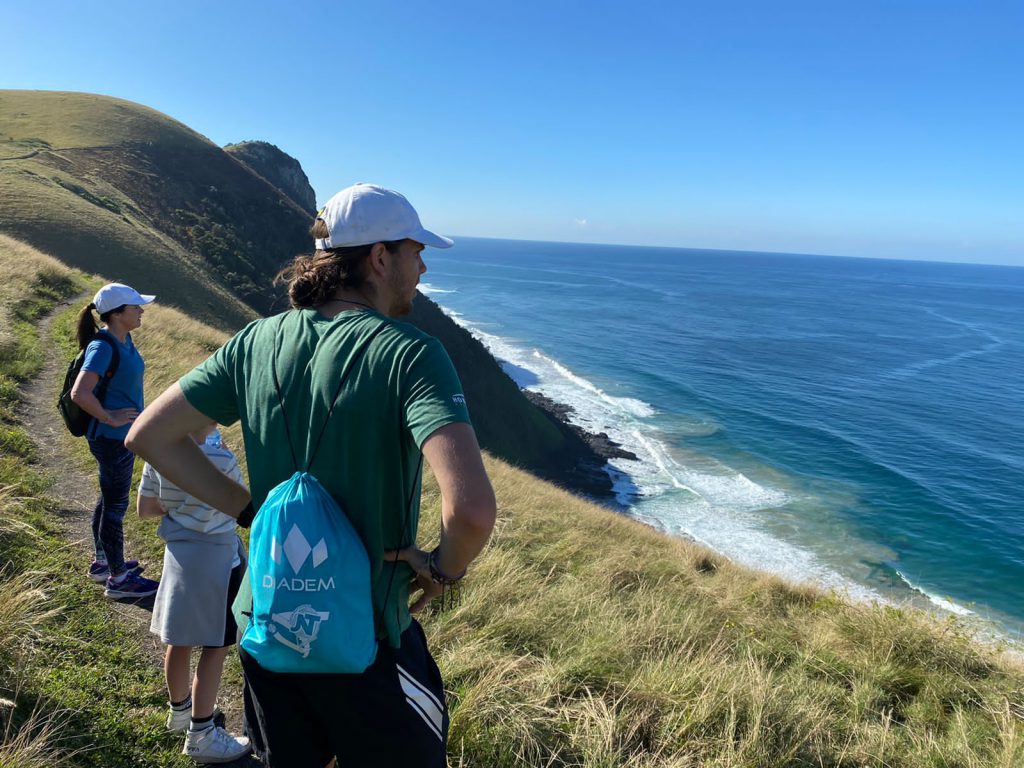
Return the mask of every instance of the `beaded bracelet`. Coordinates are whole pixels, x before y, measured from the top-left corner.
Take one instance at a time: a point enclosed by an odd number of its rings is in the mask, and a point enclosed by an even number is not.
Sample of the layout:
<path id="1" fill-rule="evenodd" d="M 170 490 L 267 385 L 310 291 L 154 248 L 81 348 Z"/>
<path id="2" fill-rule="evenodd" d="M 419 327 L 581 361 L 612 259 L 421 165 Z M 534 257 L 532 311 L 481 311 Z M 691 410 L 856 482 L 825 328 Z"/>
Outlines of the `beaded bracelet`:
<path id="1" fill-rule="evenodd" d="M 466 574 L 466 569 L 454 577 L 446 575 L 440 568 L 438 562 L 438 558 L 439 546 L 429 553 L 428 558 L 428 564 L 432 581 L 443 586 L 450 586 L 460 581 Z"/>

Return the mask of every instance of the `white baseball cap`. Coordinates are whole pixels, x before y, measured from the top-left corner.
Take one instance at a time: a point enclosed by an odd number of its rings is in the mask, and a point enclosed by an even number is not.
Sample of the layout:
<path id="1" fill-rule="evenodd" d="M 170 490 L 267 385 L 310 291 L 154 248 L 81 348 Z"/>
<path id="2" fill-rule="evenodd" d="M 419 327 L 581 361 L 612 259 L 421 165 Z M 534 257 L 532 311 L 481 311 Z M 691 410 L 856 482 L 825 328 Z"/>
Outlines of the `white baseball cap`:
<path id="1" fill-rule="evenodd" d="M 382 242 L 410 239 L 428 246 L 446 249 L 454 244 L 452 240 L 424 229 L 417 213 L 407 199 L 399 193 L 376 185 L 360 183 L 342 190 L 332 197 L 316 217 L 324 221 L 328 229 L 328 238 L 315 239 L 315 247 L 319 250 L 372 244 Z"/>
<path id="2" fill-rule="evenodd" d="M 93 301 L 97 311 L 100 315 L 124 305 L 143 305 L 153 302 L 157 296 L 139 294 L 136 290 L 126 285 L 118 283 L 104 285 L 95 295 Z"/>

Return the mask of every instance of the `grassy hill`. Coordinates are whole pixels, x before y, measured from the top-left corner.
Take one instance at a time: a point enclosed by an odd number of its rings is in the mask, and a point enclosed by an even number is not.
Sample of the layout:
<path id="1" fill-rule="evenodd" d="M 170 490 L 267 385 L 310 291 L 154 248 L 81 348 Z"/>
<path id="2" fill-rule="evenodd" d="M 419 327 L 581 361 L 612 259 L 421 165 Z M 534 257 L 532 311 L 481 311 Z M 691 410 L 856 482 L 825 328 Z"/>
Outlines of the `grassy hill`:
<path id="1" fill-rule="evenodd" d="M 941 622 L 917 611 L 849 603 L 840 597 L 734 566 L 706 549 L 669 537 L 552 487 L 489 455 L 485 460 L 498 497 L 499 521 L 493 540 L 469 574 L 460 604 L 451 611 L 429 613 L 422 619 L 448 687 L 451 716 L 450 764 L 466 768 L 559 767 L 861 768 L 1018 768 L 1024 764 L 1024 666 L 973 640 L 954 619 Z M 0 646 L 0 766 L 184 767 L 178 738 L 163 733 L 160 674 L 125 632 L 116 610 L 80 574 L 87 555 L 68 548 L 58 537 L 44 478 L 33 467 L 34 450 L 13 409 L 19 385 L 38 370 L 43 346 L 67 345 L 73 307 L 64 311 L 54 339 L 39 340 L 32 320 L 55 302 L 88 286 L 88 278 L 19 243 L 0 237 L 0 309 L 12 332 L 0 342 L 0 412 L 5 436 L 0 450 Z M 224 339 L 224 334 L 166 306 L 153 306 L 135 339 L 147 360 L 147 398 L 152 397 Z M 431 547 L 439 525 L 440 503 L 436 485 L 427 473 L 420 546 Z M 130 543 L 157 571 L 160 546 L 152 525 L 130 520 Z"/>
<path id="2" fill-rule="evenodd" d="M 139 286 L 141 290 L 173 296 L 179 307 L 226 328 L 236 328 L 259 312 L 272 312 L 276 299 L 266 277 L 307 246 L 308 215 L 284 194 L 201 135 L 150 108 L 113 98 L 79 93 L 0 91 L 0 231 L 27 241 L 88 272 L 100 272 Z"/>
<path id="3" fill-rule="evenodd" d="M 234 331 L 258 314 L 270 314 L 288 307 L 282 291 L 271 286 L 272 277 L 285 262 L 310 247 L 311 213 L 266 179 L 275 179 L 302 200 L 305 175 L 297 162 L 266 142 L 243 142 L 224 151 L 188 127 L 147 107 L 108 97 L 89 94 L 0 90 L 0 230 L 48 252 L 70 266 L 125 282 L 225 331 Z M 510 461 L 577 487 L 600 493 L 611 487 L 602 473 L 579 474 L 572 461 L 598 462 L 586 443 L 527 401 L 485 350 L 439 311 L 425 313 L 429 329 L 452 353 L 466 389 L 485 396 L 470 402 L 481 444 Z"/>

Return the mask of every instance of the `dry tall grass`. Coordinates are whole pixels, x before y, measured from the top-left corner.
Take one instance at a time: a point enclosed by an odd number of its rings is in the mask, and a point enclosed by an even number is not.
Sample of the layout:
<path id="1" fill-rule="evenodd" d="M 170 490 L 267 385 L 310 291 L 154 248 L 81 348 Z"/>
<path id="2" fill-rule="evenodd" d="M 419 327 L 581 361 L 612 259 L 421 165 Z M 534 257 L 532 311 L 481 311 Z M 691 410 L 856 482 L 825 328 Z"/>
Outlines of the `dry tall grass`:
<path id="1" fill-rule="evenodd" d="M 952 621 L 943 623 L 914 610 L 860 604 L 735 566 L 700 546 L 671 538 L 544 484 L 514 468 L 490 459 L 487 464 L 499 498 L 500 522 L 492 543 L 475 567 L 459 608 L 431 616 L 425 625 L 452 694 L 452 760 L 459 766 L 780 766 L 1024 766 L 1024 670 L 1011 659 L 975 642 Z M 436 530 L 439 507 L 434 484 L 426 483 L 424 533 Z"/>
<path id="2" fill-rule="evenodd" d="M 65 725 L 63 716 L 56 714 L 47 714 L 37 709 L 32 711 L 28 718 L 16 725 L 12 716 L 13 702 L 0 699 L 0 761 L 0 768 L 58 768 L 69 764 L 76 750 L 62 750 L 60 746 Z"/>
<path id="3" fill-rule="evenodd" d="M 60 613 L 60 607 L 53 604 L 44 588 L 46 581 L 45 575 L 33 572 L 15 572 L 8 564 L 0 567 L 0 691 L 0 768 L 39 768 L 64 765 L 70 753 L 60 749 L 65 718 L 38 705 L 26 714 L 19 713 L 17 704 L 34 643 L 44 636 L 48 621 Z M 22 500 L 12 493 L 10 486 L 0 489 L 0 551 L 14 539 L 31 541 L 37 537 L 35 528 L 18 519 Z"/>

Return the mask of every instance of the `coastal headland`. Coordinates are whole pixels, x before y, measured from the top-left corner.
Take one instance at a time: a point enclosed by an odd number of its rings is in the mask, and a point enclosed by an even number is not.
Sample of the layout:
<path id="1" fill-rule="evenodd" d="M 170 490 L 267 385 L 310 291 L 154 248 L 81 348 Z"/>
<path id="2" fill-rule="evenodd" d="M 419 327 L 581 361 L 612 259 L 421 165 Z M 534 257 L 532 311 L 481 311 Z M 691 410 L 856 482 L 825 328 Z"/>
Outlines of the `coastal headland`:
<path id="1" fill-rule="evenodd" d="M 842 596 L 737 566 L 705 547 L 667 536 L 524 471 L 551 472 L 558 484 L 601 497 L 601 461 L 623 450 L 606 436 L 582 434 L 566 424 L 566 408 L 522 392 L 476 339 L 464 331 L 446 342 L 463 378 L 500 507 L 495 537 L 468 577 L 460 605 L 426 613 L 422 621 L 450 691 L 450 763 L 463 767 L 715 765 L 730 768 L 799 766 L 1006 767 L 1024 764 L 1024 666 L 999 648 L 981 643 L 960 623 L 889 605 L 851 603 Z M 91 479 L 89 458 L 81 442 L 27 430 L 21 400 L 42 369 L 69 357 L 75 308 L 63 303 L 123 274 L 162 295 L 136 336 L 147 365 L 148 400 L 208 355 L 247 319 L 282 308 L 279 295 L 265 288 L 281 260 L 307 248 L 308 212 L 290 196 L 187 127 L 143 107 L 107 97 L 0 91 L 0 343 L 0 632 L 0 757 L 35 755 L 41 764 L 96 768 L 183 766 L 179 740 L 164 733 L 162 676 L 139 633 L 125 630 L 142 608 L 110 605 L 82 574 L 88 555 L 61 515 L 86 514 L 53 497 L 52 466 Z M 296 235 L 270 254 L 254 253 L 257 233 L 239 227 L 236 213 L 249 207 Z M 163 548 L 151 524 L 130 518 L 126 533 L 133 551 L 157 572 Z M 424 479 L 420 546 L 432 547 L 441 515 L 437 486 L 428 472 Z M 446 320 L 437 306 L 418 299 L 414 321 L 441 324 Z M 227 672 L 225 691 L 241 690 L 236 665 Z M 225 431 L 229 444 L 240 445 L 237 427 Z M 54 321 L 42 332 L 37 322 L 51 312 Z"/>

